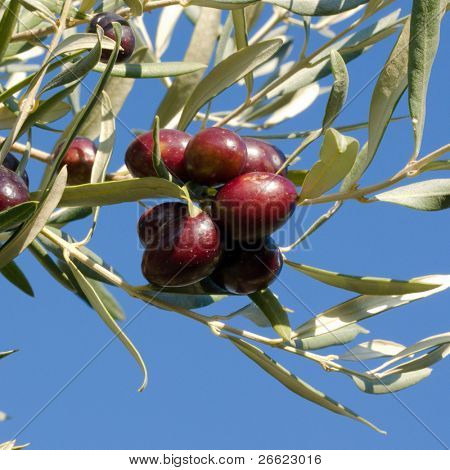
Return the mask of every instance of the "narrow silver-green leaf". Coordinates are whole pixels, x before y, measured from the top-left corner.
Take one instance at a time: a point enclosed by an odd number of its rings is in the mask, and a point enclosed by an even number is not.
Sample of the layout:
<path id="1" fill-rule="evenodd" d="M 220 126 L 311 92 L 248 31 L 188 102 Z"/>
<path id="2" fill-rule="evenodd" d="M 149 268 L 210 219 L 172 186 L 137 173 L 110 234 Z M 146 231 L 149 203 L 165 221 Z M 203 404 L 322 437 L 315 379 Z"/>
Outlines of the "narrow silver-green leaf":
<path id="1" fill-rule="evenodd" d="M 384 357 L 394 356 L 405 349 L 405 346 L 392 341 L 378 339 L 374 339 L 357 345 L 338 356 L 340 360 L 353 361 L 363 361 L 371 359 L 376 359 Z"/>
<path id="2" fill-rule="evenodd" d="M 243 353 L 257 364 L 264 370 L 291 391 L 304 398 L 335 413 L 354 419 L 368 426 L 378 432 L 385 433 L 377 427 L 348 408 L 316 389 L 299 378 L 286 369 L 280 364 L 274 360 L 260 349 L 238 338 L 229 337 L 230 341 Z"/>
<path id="3" fill-rule="evenodd" d="M 343 289 L 368 295 L 400 295 L 428 291 L 436 288 L 440 285 L 424 282 L 420 282 L 414 279 L 406 281 L 375 277 L 365 276 L 364 277 L 354 276 L 326 270 L 294 262 L 289 260 L 285 260 L 286 264 L 306 275 L 326 284 Z"/>
<path id="4" fill-rule="evenodd" d="M 8 264 L 0 268 L 0 273 L 10 282 L 22 291 L 28 295 L 34 297 L 34 293 L 31 285 L 23 272 L 19 267 L 14 261 L 10 261 Z"/>
<path id="5" fill-rule="evenodd" d="M 184 75 L 199 71 L 205 69 L 207 65 L 191 62 L 163 62 L 159 63 L 123 63 L 114 65 L 110 76 L 117 77 L 121 77 L 137 79 L 153 78 L 157 78 Z M 98 63 L 93 69 L 94 71 L 102 73 L 105 70 L 106 64 Z"/>
<path id="6" fill-rule="evenodd" d="M 278 39 L 260 42 L 240 50 L 228 57 L 213 68 L 209 74 L 202 80 L 198 84 L 187 101 L 180 119 L 178 129 L 185 129 L 191 121 L 200 108 L 217 95 L 245 76 L 250 72 L 270 58 L 283 44 L 282 40 Z"/>
<path id="7" fill-rule="evenodd" d="M 326 129 L 331 126 L 331 125 L 338 115 L 346 101 L 349 84 L 349 77 L 345 62 L 337 50 L 332 50 L 330 54 L 330 62 L 334 80 L 327 104 L 323 120 L 322 127 Z"/>
<path id="8" fill-rule="evenodd" d="M 144 362 L 139 352 L 127 336 L 117 324 L 104 303 L 100 298 L 95 290 L 87 280 L 83 274 L 79 271 L 76 265 L 72 262 L 70 258 L 67 258 L 66 260 L 83 291 L 91 304 L 104 322 L 128 350 L 131 354 L 141 369 L 144 376 L 143 382 L 138 391 L 142 391 L 147 387 L 148 379 L 147 370 Z"/>
<path id="9" fill-rule="evenodd" d="M 408 84 L 407 72 L 409 39 L 409 27 L 410 23 L 408 18 L 396 43 L 379 76 L 372 95 L 369 113 L 368 138 L 368 145 L 366 153 L 359 163 L 358 174 L 355 174 L 356 181 L 363 174 L 373 159 L 393 113 Z"/>
<path id="10" fill-rule="evenodd" d="M 116 204 L 127 202 L 133 202 L 141 199 L 165 197 L 183 198 L 184 194 L 181 188 L 174 183 L 168 181 L 160 178 L 151 177 L 116 181 L 111 181 L 94 184 L 88 184 L 77 186 L 70 186 L 66 188 L 58 207 L 97 206 Z"/>
<path id="11" fill-rule="evenodd" d="M 438 293 L 450 288 L 450 275 L 431 275 L 418 278 L 412 280 L 415 281 L 438 285 L 439 287 L 423 292 L 400 295 L 364 295 L 358 296 L 330 308 L 304 323 L 297 328 L 294 333 L 294 337 L 314 336 L 323 334 L 334 331 L 367 318 L 377 315 L 389 310 Z"/>
<path id="12" fill-rule="evenodd" d="M 45 195 L 31 218 L 22 226 L 20 230 L 11 237 L 0 249 L 0 267 L 4 267 L 24 250 L 34 239 L 45 225 L 50 215 L 57 206 L 63 193 L 67 179 L 67 168 L 63 167 L 54 182 L 51 188 Z"/>
<path id="13" fill-rule="evenodd" d="M 52 58 L 58 55 L 65 54 L 82 50 L 91 49 L 95 48 L 98 43 L 98 38 L 97 34 L 91 33 L 75 33 L 62 41 L 53 51 Z M 101 48 L 107 50 L 113 50 L 115 46 L 115 41 L 104 35 L 101 41 Z"/>
<path id="14" fill-rule="evenodd" d="M 374 196 L 375 200 L 397 204 L 418 210 L 429 211 L 433 211 L 446 209 L 450 207 L 450 179 L 434 179 L 403 186 L 401 186 L 392 190 L 381 193 Z"/>
<path id="15" fill-rule="evenodd" d="M 184 56 L 183 61 L 187 63 L 200 63 L 207 65 L 210 61 L 218 35 L 220 23 L 220 11 L 209 8 L 202 8 L 194 29 L 188 48 Z M 159 116 L 161 128 L 167 127 L 170 122 L 175 118 L 185 105 L 189 97 L 203 75 L 204 70 L 198 70 L 198 71 L 178 77 L 172 84 L 160 104 L 155 114 Z"/>
<path id="16" fill-rule="evenodd" d="M 312 16 L 322 16 L 333 15 L 353 9 L 361 5 L 368 3 L 369 0 L 263 0 L 264 2 L 281 7 L 299 15 Z"/>
<path id="17" fill-rule="evenodd" d="M 300 194 L 300 199 L 309 199 L 319 197 L 338 183 L 349 173 L 355 161 L 359 148 L 359 142 L 355 139 L 351 137 L 342 135 L 334 129 L 330 128 L 325 133 L 323 142 L 320 151 L 319 160 L 311 169 L 308 173 L 302 185 L 302 190 Z"/>
<path id="18" fill-rule="evenodd" d="M 7 6 L 4 10 L 3 15 L 0 21 L 0 29 L 1 33 L 0 40 L 0 61 L 1 63 L 9 46 L 11 37 L 14 32 L 19 14 L 21 6 L 19 0 L 11 0 L 7 5 Z"/>
<path id="19" fill-rule="evenodd" d="M 236 47 L 238 51 L 239 50 L 248 47 L 247 31 L 247 27 L 246 22 L 245 13 L 244 9 L 232 9 L 232 15 L 234 27 Z M 251 95 L 253 87 L 253 77 L 251 72 L 244 77 L 247 89 L 247 96 Z"/>
<path id="20" fill-rule="evenodd" d="M 281 337 L 287 341 L 291 341 L 292 332 L 288 316 L 285 309 L 280 303 L 275 295 L 268 288 L 248 295 L 249 297 L 260 309 L 269 320 L 273 328 Z"/>
<path id="21" fill-rule="evenodd" d="M 352 376 L 353 381 L 360 390 L 366 393 L 375 394 L 383 394 L 396 392 L 416 384 L 430 375 L 433 370 L 429 368 L 421 370 L 393 375 L 392 376 L 380 379 L 373 378 L 364 378 L 360 376 Z"/>
<path id="22" fill-rule="evenodd" d="M 10 208 L 0 212 L 0 233 L 9 230 L 13 229 L 28 219 L 35 211 L 39 203 L 35 201 L 29 201 L 16 206 Z"/>
<path id="23" fill-rule="evenodd" d="M 125 4 L 129 7 L 133 16 L 138 16 L 142 15 L 143 11 L 143 0 L 124 0 Z"/>
<path id="24" fill-rule="evenodd" d="M 415 143 L 413 157 L 417 157 L 420 150 L 423 134 L 426 110 L 426 99 L 428 84 L 434 59 L 437 52 L 439 42 L 440 26 L 441 16 L 445 10 L 446 2 L 438 0 L 413 0 L 411 14 L 410 37 L 410 42 L 408 58 L 408 89 L 409 107 L 414 131 Z"/>
<path id="25" fill-rule="evenodd" d="M 352 341 L 360 334 L 367 334 L 370 332 L 355 322 L 354 324 L 350 324 L 334 331 L 313 336 L 297 336 L 294 341 L 297 348 L 304 350 L 314 350 L 337 345 L 342 345 Z"/>

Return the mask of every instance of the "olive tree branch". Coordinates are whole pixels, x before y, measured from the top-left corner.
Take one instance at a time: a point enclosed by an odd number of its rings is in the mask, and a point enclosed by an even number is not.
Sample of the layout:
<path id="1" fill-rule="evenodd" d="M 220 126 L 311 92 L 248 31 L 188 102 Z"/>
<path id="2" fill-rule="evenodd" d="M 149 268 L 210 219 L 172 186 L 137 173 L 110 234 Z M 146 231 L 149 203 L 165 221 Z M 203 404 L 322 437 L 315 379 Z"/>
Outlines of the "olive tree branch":
<path id="1" fill-rule="evenodd" d="M 326 195 L 311 199 L 304 199 L 297 204 L 304 205 L 319 204 L 328 202 L 341 201 L 351 199 L 357 199 L 362 198 L 367 195 L 391 186 L 406 178 L 413 177 L 417 175 L 420 171 L 420 169 L 430 162 L 449 152 L 450 152 L 450 144 L 446 144 L 427 155 L 419 160 L 410 162 L 401 170 L 387 180 L 362 188 L 354 190 Z"/>

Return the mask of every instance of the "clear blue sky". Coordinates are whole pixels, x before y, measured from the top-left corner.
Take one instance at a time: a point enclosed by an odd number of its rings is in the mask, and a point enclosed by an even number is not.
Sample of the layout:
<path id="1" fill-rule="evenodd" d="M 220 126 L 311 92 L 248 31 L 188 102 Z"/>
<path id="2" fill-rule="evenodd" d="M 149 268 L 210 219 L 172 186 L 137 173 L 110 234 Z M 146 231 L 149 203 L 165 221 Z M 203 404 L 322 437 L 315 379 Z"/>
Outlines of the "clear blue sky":
<path id="1" fill-rule="evenodd" d="M 298 397 L 273 380 L 227 342 L 214 337 L 206 328 L 174 314 L 147 307 L 126 331 L 144 356 L 150 372 L 150 385 L 141 395 L 137 391 L 141 378 L 138 368 L 118 341 L 114 341 L 19 436 L 19 442 L 31 442 L 34 449 L 113 449 L 117 448 L 180 449 L 273 449 L 374 449 L 443 448 L 433 433 L 450 446 L 448 397 L 450 364 L 447 360 L 437 364 L 429 378 L 396 396 L 361 394 L 347 377 L 327 373 L 305 359 L 278 354 L 272 355 L 311 384 L 339 400 L 389 432 L 383 437 L 358 423 L 328 412 Z M 112 334 L 86 305 L 53 282 L 27 252 L 18 261 L 31 280 L 37 298 L 28 298 L 0 278 L 2 296 L 0 350 L 19 348 L 20 352 L 0 362 L 1 406 L 13 418 L 0 425 L 0 442 L 9 439 L 109 341 Z M 404 279 L 426 274 L 445 273 L 449 270 L 448 235 L 450 226 L 448 212 L 425 213 L 385 204 L 363 205 L 349 201 L 339 214 L 311 238 L 309 251 L 297 250 L 294 259 L 311 265 L 353 274 L 383 276 Z M 361 324 L 371 331 L 357 342 L 380 338 L 411 344 L 422 338 L 448 330 L 449 292 L 387 312 Z M 91 247 L 119 269 L 131 283 L 143 283 L 135 226 L 139 212 L 136 203 L 104 208 Z M 449 19 L 442 24 L 441 46 L 432 72 L 422 155 L 448 142 L 448 69 Z M 412 150 L 412 131 L 409 121 L 392 124 L 363 183 L 377 182 L 402 167 Z M 158 80 L 143 80 L 137 84 L 119 118 L 130 128 L 148 128 L 164 89 Z M 351 297 L 351 293 L 323 285 L 284 267 L 281 277 L 315 313 Z M 395 40 L 389 38 L 349 65 L 351 100 L 381 68 Z M 281 132 L 319 127 L 327 97 L 323 96 L 309 110 L 280 127 Z M 366 121 L 373 82 L 343 112 L 336 124 Z M 291 321 L 296 326 L 311 317 L 296 298 L 278 281 L 273 287 L 287 305 L 295 310 Z M 190 25 L 183 18 L 165 60 L 180 59 Z M 124 152 L 131 139 L 130 132 L 119 123 L 112 168 L 122 165 Z M 130 319 L 144 304 L 116 292 Z M 205 312 L 228 313 L 246 300 L 220 302 Z M 54 138 L 51 134 L 35 133 L 34 146 L 50 150 Z M 228 106 L 231 94 L 237 101 L 244 91 L 240 88 L 216 100 L 216 109 Z M 317 157 L 317 145 L 307 150 L 299 167 L 309 167 Z M 311 223 L 324 206 L 307 212 L 305 224 Z M 39 163 L 31 163 L 32 184 L 36 186 Z M 407 114 L 407 103 L 404 96 L 396 114 Z M 157 15 L 145 15 L 153 34 Z M 366 138 L 365 130 L 352 133 L 363 143 Z M 286 152 L 292 149 L 294 143 L 277 142 Z M 310 50 L 324 38 L 313 36 Z M 74 234 L 84 233 L 82 228 L 72 227 Z M 409 10 L 410 2 L 396 2 Z M 303 33 L 294 29 L 299 41 Z"/>

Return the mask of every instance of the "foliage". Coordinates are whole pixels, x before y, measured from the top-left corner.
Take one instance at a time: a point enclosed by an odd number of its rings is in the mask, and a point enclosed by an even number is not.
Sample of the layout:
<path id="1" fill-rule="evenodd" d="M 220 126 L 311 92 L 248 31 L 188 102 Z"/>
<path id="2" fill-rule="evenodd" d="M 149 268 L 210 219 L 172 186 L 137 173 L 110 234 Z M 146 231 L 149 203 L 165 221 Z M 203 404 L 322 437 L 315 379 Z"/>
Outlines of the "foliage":
<path id="1" fill-rule="evenodd" d="M 294 393 L 332 411 L 378 429 L 373 424 L 292 374 L 253 343 L 297 355 L 350 378 L 359 390 L 373 394 L 394 392 L 409 387 L 428 377 L 434 364 L 450 352 L 450 333 L 442 333 L 408 347 L 386 340 L 369 340 L 330 357 L 310 351 L 350 342 L 366 330 L 358 323 L 368 317 L 438 293 L 450 287 L 450 276 L 428 276 L 405 281 L 337 273 L 287 260 L 289 266 L 321 283 L 362 294 L 323 312 L 300 326 L 295 312 L 290 313 L 270 289 L 251 295 L 252 304 L 226 316 L 208 316 L 193 310 L 223 300 L 227 296 L 205 282 L 178 289 L 129 285 L 119 272 L 86 246 L 92 237 L 101 206 L 155 198 L 187 199 L 191 206 L 200 202 L 201 188 L 179 186 L 164 167 L 156 144 L 153 158 L 159 177 L 132 179 L 125 170 L 107 171 L 114 145 L 115 119 L 136 80 L 159 79 L 168 87 L 155 116 L 148 119 L 158 143 L 159 126 L 186 129 L 197 122 L 249 131 L 263 140 L 273 138 L 298 141 L 298 146 L 287 160 L 289 178 L 299 187 L 297 206 L 335 203 L 302 237 L 283 249 L 285 255 L 332 217 L 347 199 L 365 203 L 391 203 L 418 210 L 433 211 L 449 208 L 450 180 L 440 175 L 449 168 L 448 160 L 437 160 L 450 150 L 450 144 L 419 158 L 425 118 L 427 87 L 439 40 L 440 24 L 447 2 L 414 0 L 411 12 L 399 18 L 399 12 L 385 10 L 394 0 L 261 0 L 130 1 L 115 2 L 118 13 L 132 22 L 139 48 L 128 64 L 115 64 L 120 42 L 120 27 L 116 24 L 117 41 L 104 37 L 100 27 L 95 35 L 82 32 L 96 10 L 94 1 L 64 2 L 5 0 L 1 9 L 0 66 L 5 82 L 0 89 L 0 126 L 9 133 L 1 141 L 0 163 L 10 150 L 22 152 L 24 165 L 29 154 L 46 165 L 45 175 L 30 201 L 0 213 L 0 273 L 27 295 L 33 295 L 32 285 L 15 260 L 25 250 L 29 250 L 54 279 L 87 302 L 126 347 L 144 372 L 143 390 L 148 378 L 143 358 L 119 326 L 125 315 L 106 286 L 110 285 L 159 308 L 173 311 L 200 323 L 235 347 Z M 347 64 L 395 33 L 399 36 L 374 86 L 368 121 L 333 129 L 333 122 L 345 105 L 349 82 Z M 371 186 L 359 187 L 359 181 L 374 158 L 398 102 L 407 89 L 415 151 L 396 174 Z M 101 139 L 90 184 L 67 187 L 67 169 L 59 169 L 60 160 L 75 136 L 79 134 Z M 289 121 L 315 102 L 320 93 L 329 93 L 321 128 L 284 134 L 268 134 L 267 129 Z M 195 24 L 183 61 L 165 62 L 163 57 L 182 14 Z M 62 144 L 54 157 L 32 146 L 32 131 L 35 126 L 48 131 L 48 138 Z M 238 95 L 245 84 L 243 103 L 231 110 L 216 109 L 214 98 L 232 86 Z M 322 142 L 318 159 L 310 169 L 295 168 L 297 157 L 315 140 Z M 59 229 L 92 215 L 92 228 L 81 242 Z M 273 327 L 275 338 L 231 326 L 232 319 L 242 315 L 258 327 Z M 154 47 L 140 15 L 161 8 Z M 340 363 L 381 358 L 390 358 L 376 369 L 359 372 Z M 96 87 L 84 105 L 77 107 L 80 86 L 87 75 L 97 78 Z M 311 51 L 307 40 L 313 31 L 326 38 L 318 49 Z M 368 143 L 361 142 L 346 133 L 362 127 L 368 128 Z M 439 177 L 411 183 L 404 182 L 433 169 Z M 52 128 L 70 112 L 74 113 L 64 132 Z M 113 51 L 107 64 L 99 62 L 102 48 Z M 288 34 L 304 30 L 304 44 L 299 44 Z M 41 53 L 40 40 L 48 50 L 38 66 L 35 57 Z M 325 88 L 320 80 L 331 75 L 332 89 Z M 292 53 L 293 45 L 302 49 L 299 58 Z M 353 20 L 344 28 L 340 23 L 349 17 Z M 1 448 L 17 448 L 12 440 Z M 26 137 L 26 146 L 18 142 L 19 136 Z"/>

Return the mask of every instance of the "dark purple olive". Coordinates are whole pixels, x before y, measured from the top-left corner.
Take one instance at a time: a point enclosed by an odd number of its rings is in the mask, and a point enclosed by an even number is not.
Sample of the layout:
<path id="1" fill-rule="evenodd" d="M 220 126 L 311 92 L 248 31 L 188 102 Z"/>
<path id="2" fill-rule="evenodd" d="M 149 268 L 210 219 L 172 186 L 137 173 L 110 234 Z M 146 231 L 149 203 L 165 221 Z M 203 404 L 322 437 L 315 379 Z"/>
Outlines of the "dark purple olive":
<path id="1" fill-rule="evenodd" d="M 14 172 L 3 166 L 0 166 L 0 211 L 1 211 L 28 201 L 30 198 L 29 192 L 26 184 L 22 178 Z"/>
<path id="2" fill-rule="evenodd" d="M 211 279 L 221 288 L 233 294 L 250 294 L 265 288 L 276 278 L 282 267 L 283 263 L 281 252 L 270 237 L 262 241 L 257 242 L 253 244 L 239 243 L 232 249 L 224 251 L 219 264 L 211 276 Z"/>
<path id="3" fill-rule="evenodd" d="M 138 226 L 139 237 L 145 248 L 142 263 L 142 273 L 149 282 L 161 286 L 183 286 L 195 283 L 205 278 L 211 274 L 219 261 L 221 251 L 219 230 L 205 211 L 194 217 L 190 217 L 187 205 L 177 202 L 166 202 L 148 210 L 141 216 Z"/>
<path id="4" fill-rule="evenodd" d="M 178 130 L 166 129 L 162 129 L 159 134 L 161 157 L 168 170 L 182 181 L 189 181 L 184 162 L 184 153 L 191 136 L 184 132 Z M 152 157 L 153 147 L 153 132 L 147 132 L 136 137 L 131 143 L 126 151 L 125 160 L 128 169 L 132 175 L 136 177 L 158 176 L 154 169 Z"/>
<path id="5" fill-rule="evenodd" d="M 227 237 L 240 240 L 253 241 L 266 237 L 282 226 L 292 214 L 295 208 L 297 196 L 294 184 L 283 176 L 268 173 L 255 172 L 243 174 L 235 178 L 220 189 L 217 195 L 213 208 L 214 217 L 218 222 Z"/>
<path id="6" fill-rule="evenodd" d="M 91 173 L 97 150 L 96 146 L 90 139 L 83 137 L 75 137 L 71 143 L 61 162 L 61 167 L 67 164 L 68 174 L 68 178 L 67 183 L 70 185 L 78 185 L 90 182 Z M 55 150 L 55 155 L 58 153 L 62 145 L 61 143 Z"/>
<path id="7" fill-rule="evenodd" d="M 247 160 L 242 173 L 257 172 L 261 172 L 276 173 L 281 167 L 286 160 L 284 153 L 277 147 L 258 139 L 248 137 L 243 139 L 247 148 Z M 287 173 L 287 169 L 286 168 L 280 174 L 285 177 Z"/>
<path id="8" fill-rule="evenodd" d="M 14 172 L 16 172 L 17 169 L 20 163 L 20 161 L 13 155 L 14 154 L 8 153 L 3 161 L 3 166 Z M 20 176 L 28 187 L 29 187 L 29 178 L 27 172 L 24 170 Z"/>
<path id="9" fill-rule="evenodd" d="M 135 47 L 135 35 L 127 20 L 122 17 L 121 16 L 111 12 L 105 12 L 95 15 L 91 20 L 87 31 L 91 33 L 96 33 L 96 26 L 98 25 L 103 28 L 105 36 L 106 36 L 113 40 L 117 40 L 112 23 L 116 22 L 122 25 L 122 35 L 120 44 L 123 49 L 118 52 L 117 62 L 123 62 L 129 59 L 133 52 Z M 101 59 L 102 62 L 107 62 L 111 54 L 112 50 L 102 50 Z"/>
<path id="10" fill-rule="evenodd" d="M 191 180 L 201 184 L 210 185 L 215 185 L 227 182 L 239 175 L 244 167 L 247 157 L 247 150 L 244 141 L 235 133 L 226 129 L 216 127 L 203 130 L 194 136 L 190 141 L 185 152 L 185 161 L 188 174 Z"/>

